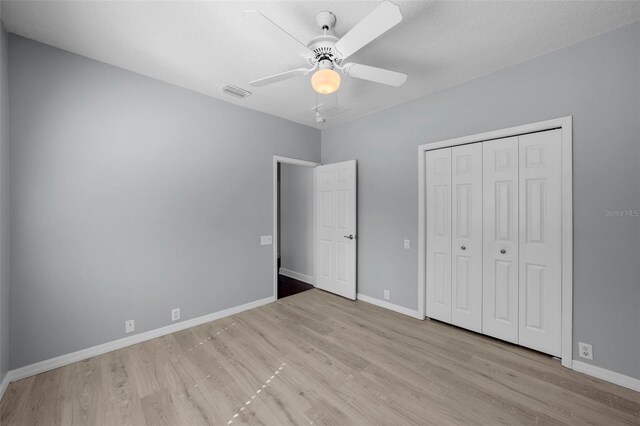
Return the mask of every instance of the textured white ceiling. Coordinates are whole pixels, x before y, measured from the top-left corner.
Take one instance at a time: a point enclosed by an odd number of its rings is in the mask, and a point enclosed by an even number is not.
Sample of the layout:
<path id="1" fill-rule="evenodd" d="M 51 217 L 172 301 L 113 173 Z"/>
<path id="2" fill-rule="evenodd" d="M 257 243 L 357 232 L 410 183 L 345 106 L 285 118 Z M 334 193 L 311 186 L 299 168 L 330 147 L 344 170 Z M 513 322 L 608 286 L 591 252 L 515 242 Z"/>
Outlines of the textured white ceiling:
<path id="1" fill-rule="evenodd" d="M 317 99 L 307 76 L 260 88 L 250 88 L 247 83 L 252 80 L 305 65 L 296 54 L 283 49 L 267 36 L 249 25 L 243 18 L 243 10 L 258 10 L 305 43 L 320 33 L 313 18 L 318 11 L 330 9 L 337 15 L 336 35 L 341 36 L 378 5 L 380 1 L 268 1 L 254 2 L 232 1 L 3 1 L 2 14 L 6 27 L 10 32 L 221 99 L 318 128 L 311 109 Z M 480 76 L 566 46 L 640 19 L 640 1 L 576 2 L 546 2 L 534 1 L 498 2 L 397 1 L 404 16 L 403 22 L 351 57 L 350 61 L 401 71 L 409 75 L 407 83 L 398 89 L 345 77 L 338 93 L 338 102 L 351 110 L 328 121 L 328 126 L 350 120 Z M 248 89 L 254 93 L 241 101 L 220 93 L 221 86 L 226 83 Z"/>

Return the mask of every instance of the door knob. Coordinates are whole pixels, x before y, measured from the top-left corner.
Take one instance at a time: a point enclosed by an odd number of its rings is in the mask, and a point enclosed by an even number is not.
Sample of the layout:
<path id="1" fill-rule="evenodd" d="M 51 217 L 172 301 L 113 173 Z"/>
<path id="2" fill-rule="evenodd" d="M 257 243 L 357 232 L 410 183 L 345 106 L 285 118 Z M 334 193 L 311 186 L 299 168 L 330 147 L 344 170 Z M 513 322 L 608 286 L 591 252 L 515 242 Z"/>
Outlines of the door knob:
<path id="1" fill-rule="evenodd" d="M 466 246 L 461 246 L 461 250 L 466 250 Z"/>
<path id="2" fill-rule="evenodd" d="M 349 236 L 345 235 L 344 238 L 346 238 L 352 240 L 356 237 L 352 234 L 348 235 Z"/>
<path id="3" fill-rule="evenodd" d="M 506 250 L 505 249 L 501 249 L 500 252 L 501 254 L 505 254 L 506 252 Z"/>

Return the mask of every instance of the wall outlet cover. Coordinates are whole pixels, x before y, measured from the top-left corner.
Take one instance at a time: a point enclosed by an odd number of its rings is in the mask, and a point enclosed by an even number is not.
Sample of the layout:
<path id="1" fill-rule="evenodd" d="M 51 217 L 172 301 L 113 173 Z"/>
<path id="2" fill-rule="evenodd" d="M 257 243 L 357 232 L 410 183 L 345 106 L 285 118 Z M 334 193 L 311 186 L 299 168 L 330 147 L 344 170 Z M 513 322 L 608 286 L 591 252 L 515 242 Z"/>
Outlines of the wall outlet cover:
<path id="1" fill-rule="evenodd" d="M 270 235 L 266 236 L 261 236 L 261 245 L 271 245 L 272 243 L 272 236 Z"/>
<path id="2" fill-rule="evenodd" d="M 171 319 L 172 321 L 176 321 L 180 319 L 180 308 L 176 308 L 171 310 Z"/>
<path id="3" fill-rule="evenodd" d="M 592 345 L 580 342 L 579 343 L 579 356 L 586 359 L 593 360 L 593 354 Z"/>
<path id="4" fill-rule="evenodd" d="M 128 320 L 126 321 L 125 322 L 125 333 L 130 333 L 134 331 L 135 331 L 135 320 Z"/>
<path id="5" fill-rule="evenodd" d="M 390 291 L 388 290 L 384 290 L 384 299 L 389 300 L 390 298 Z"/>
<path id="6" fill-rule="evenodd" d="M 404 242 L 404 249 L 409 250 L 410 248 L 410 241 L 409 239 L 405 239 Z"/>

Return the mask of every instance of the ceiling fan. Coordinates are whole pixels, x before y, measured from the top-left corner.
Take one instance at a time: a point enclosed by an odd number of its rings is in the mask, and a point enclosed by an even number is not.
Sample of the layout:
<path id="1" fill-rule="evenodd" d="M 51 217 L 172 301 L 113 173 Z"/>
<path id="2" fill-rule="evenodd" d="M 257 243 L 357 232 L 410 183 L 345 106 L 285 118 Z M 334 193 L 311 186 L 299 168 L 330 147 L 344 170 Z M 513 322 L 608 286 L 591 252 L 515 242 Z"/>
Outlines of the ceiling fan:
<path id="1" fill-rule="evenodd" d="M 330 11 L 319 12 L 316 16 L 316 21 L 324 33 L 314 38 L 306 45 L 301 42 L 261 13 L 254 11 L 245 12 L 245 16 L 257 27 L 277 38 L 279 42 L 304 58 L 310 66 L 309 68 L 299 68 L 249 82 L 252 87 L 260 87 L 295 77 L 312 73 L 311 82 L 313 89 L 320 94 L 331 94 L 339 88 L 341 79 L 336 69 L 348 76 L 397 87 L 405 83 L 407 74 L 355 63 L 343 63 L 347 58 L 402 21 L 402 15 L 398 6 L 389 1 L 384 1 L 340 39 L 331 33 L 336 23 L 336 16 Z"/>

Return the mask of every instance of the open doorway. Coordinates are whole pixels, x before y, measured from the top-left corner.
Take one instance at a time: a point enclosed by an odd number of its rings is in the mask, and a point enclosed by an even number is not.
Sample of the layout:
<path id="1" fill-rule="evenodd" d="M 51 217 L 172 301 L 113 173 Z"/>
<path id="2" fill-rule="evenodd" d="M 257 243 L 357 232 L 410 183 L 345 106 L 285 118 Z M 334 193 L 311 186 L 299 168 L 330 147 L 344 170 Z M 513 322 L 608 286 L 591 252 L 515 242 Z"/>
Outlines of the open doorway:
<path id="1" fill-rule="evenodd" d="M 278 298 L 278 279 L 282 275 L 352 300 L 357 300 L 357 277 L 356 270 L 357 248 L 357 185 L 356 178 L 357 166 L 356 159 L 324 165 L 307 161 L 275 156 L 273 162 L 273 275 L 274 300 Z M 285 187 L 301 180 L 295 171 L 305 169 L 311 173 L 312 184 L 309 190 L 308 182 L 301 192 L 307 197 L 306 206 L 311 206 L 311 213 L 302 214 L 304 225 L 296 224 L 301 219 L 294 219 L 290 217 L 289 203 L 285 202 L 281 205 L 281 180 L 293 175 L 295 177 L 282 182 Z M 287 253 L 300 254 L 302 251 L 308 260 L 306 264 L 312 264 L 311 273 L 307 267 L 305 272 L 295 271 L 298 264 L 296 260 L 287 258 Z M 291 234 L 295 239 L 294 245 L 285 247 L 286 241 L 281 245 L 280 241 L 286 239 L 287 230 L 281 237 L 280 227 L 294 226 Z M 299 196 L 294 203 L 294 210 L 304 209 L 305 202 Z M 287 168 L 281 177 L 281 169 L 284 164 L 298 166 L 291 174 Z M 305 249 L 296 249 L 296 243 L 306 240 Z M 308 239 L 311 234 L 311 245 L 309 250 Z"/>
<path id="2" fill-rule="evenodd" d="M 314 234 L 315 212 L 314 187 L 314 168 L 320 164 L 305 161 L 281 157 L 274 157 L 274 211 L 274 264 L 274 292 L 277 299 L 289 296 L 315 288 L 314 251 Z"/>

